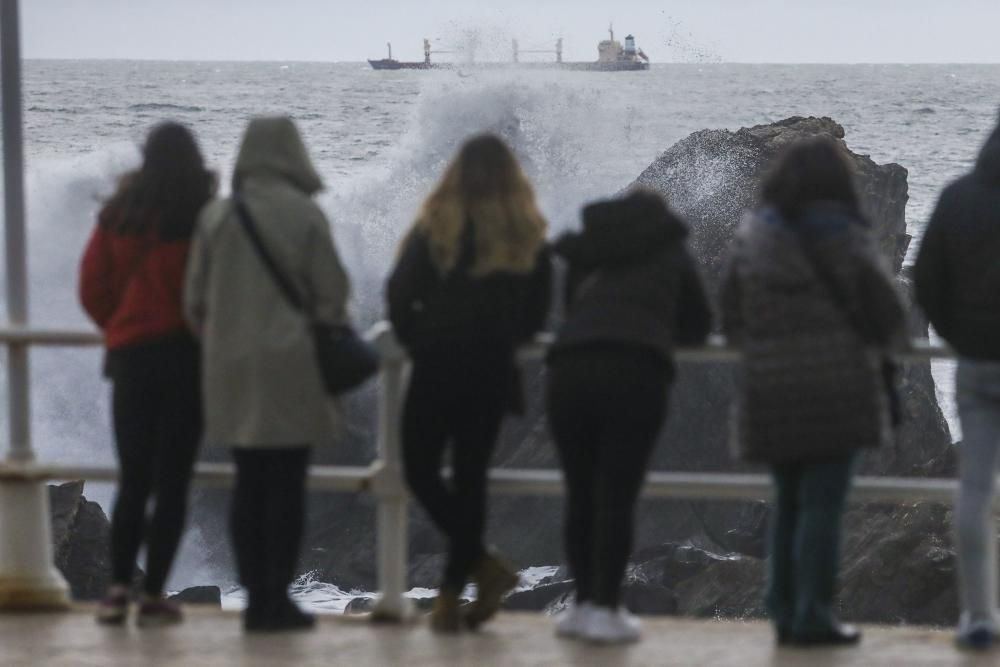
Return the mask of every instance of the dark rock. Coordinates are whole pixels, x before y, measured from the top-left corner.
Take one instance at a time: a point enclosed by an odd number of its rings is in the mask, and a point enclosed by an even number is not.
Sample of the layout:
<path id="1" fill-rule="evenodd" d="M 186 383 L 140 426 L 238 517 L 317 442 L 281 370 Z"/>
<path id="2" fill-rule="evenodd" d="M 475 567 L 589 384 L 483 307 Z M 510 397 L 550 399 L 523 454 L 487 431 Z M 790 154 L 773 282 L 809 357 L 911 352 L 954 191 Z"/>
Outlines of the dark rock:
<path id="1" fill-rule="evenodd" d="M 110 522 L 100 506 L 83 496 L 84 481 L 75 481 L 48 487 L 55 559 L 55 563 L 69 584 L 73 598 L 79 600 L 92 600 L 101 598 L 110 584 L 111 573 L 110 552 Z"/>
<path id="2" fill-rule="evenodd" d="M 447 558 L 445 554 L 424 554 L 411 558 L 409 573 L 409 585 L 413 587 L 430 588 L 435 588 L 440 584 Z"/>
<path id="3" fill-rule="evenodd" d="M 675 614 L 678 610 L 678 599 L 674 591 L 664 586 L 655 584 L 636 581 L 627 581 L 622 590 L 622 600 L 629 610 L 639 615 L 652 615 Z"/>
<path id="4" fill-rule="evenodd" d="M 374 608 L 375 602 L 375 598 L 371 597 L 356 597 L 351 600 L 344 609 L 344 614 L 348 615 L 370 613 Z"/>
<path id="5" fill-rule="evenodd" d="M 840 598 L 844 616 L 859 621 L 950 626 L 957 621 L 959 611 L 956 587 L 956 557 L 951 538 L 952 510 L 938 505 L 918 504 L 890 508 L 883 505 L 870 505 L 853 508 L 845 516 L 846 535 L 842 570 Z"/>
<path id="6" fill-rule="evenodd" d="M 571 580 L 549 584 L 541 585 L 529 590 L 513 593 L 507 596 L 502 604 L 504 609 L 519 611 L 542 611 L 554 604 L 558 605 L 564 602 L 574 589 L 574 582 Z"/>
<path id="7" fill-rule="evenodd" d="M 645 550 L 634 555 L 633 561 L 639 563 L 631 569 L 630 578 L 640 582 L 655 583 L 673 589 L 682 582 L 696 575 L 717 562 L 735 559 L 739 556 L 717 554 L 695 546 L 689 543 L 667 543 L 655 548 Z"/>
<path id="8" fill-rule="evenodd" d="M 195 586 L 184 589 L 177 593 L 170 596 L 168 599 L 180 603 L 196 605 L 206 605 L 221 608 L 222 604 L 222 596 L 220 588 L 216 586 Z"/>
<path id="9" fill-rule="evenodd" d="M 719 559 L 697 574 L 684 580 L 674 588 L 677 599 L 677 612 L 682 615 L 700 617 L 755 618 L 765 616 L 762 603 L 765 580 L 765 562 L 760 560 L 741 556 Z"/>

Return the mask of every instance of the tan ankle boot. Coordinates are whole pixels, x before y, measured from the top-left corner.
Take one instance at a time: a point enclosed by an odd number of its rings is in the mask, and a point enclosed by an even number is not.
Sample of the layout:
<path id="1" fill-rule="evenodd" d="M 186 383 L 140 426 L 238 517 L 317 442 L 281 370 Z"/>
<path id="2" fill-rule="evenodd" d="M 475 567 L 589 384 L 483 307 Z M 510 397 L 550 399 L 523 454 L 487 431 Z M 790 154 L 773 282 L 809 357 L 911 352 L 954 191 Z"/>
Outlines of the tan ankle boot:
<path id="1" fill-rule="evenodd" d="M 518 585 L 519 577 L 511 566 L 499 559 L 496 555 L 487 553 L 477 564 L 473 572 L 473 577 L 477 587 L 477 599 L 471 604 L 468 612 L 465 616 L 465 620 L 469 627 L 474 629 L 494 616 L 500 608 L 504 596 Z"/>
<path id="2" fill-rule="evenodd" d="M 446 634 L 454 634 L 460 632 L 462 628 L 462 620 L 460 610 L 460 601 L 457 593 L 442 589 L 434 601 L 430 617 L 430 626 L 434 632 Z"/>

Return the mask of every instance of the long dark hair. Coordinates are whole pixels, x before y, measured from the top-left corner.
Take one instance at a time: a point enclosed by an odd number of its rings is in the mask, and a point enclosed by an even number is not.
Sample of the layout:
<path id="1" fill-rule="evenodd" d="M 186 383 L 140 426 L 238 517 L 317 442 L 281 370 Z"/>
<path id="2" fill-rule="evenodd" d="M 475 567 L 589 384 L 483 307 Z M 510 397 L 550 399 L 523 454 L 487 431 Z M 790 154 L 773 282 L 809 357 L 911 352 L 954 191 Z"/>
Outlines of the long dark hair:
<path id="1" fill-rule="evenodd" d="M 760 199 L 763 204 L 773 206 L 789 221 L 797 220 L 809 205 L 819 202 L 835 202 L 863 221 L 860 203 L 853 177 L 842 148 L 830 139 L 818 137 L 804 140 L 791 145 L 777 160 L 761 187 Z"/>
<path id="2" fill-rule="evenodd" d="M 163 240 L 179 240 L 191 238 L 199 211 L 215 193 L 217 181 L 215 174 L 207 169 L 193 134 L 184 126 L 175 122 L 165 122 L 155 126 L 148 134 L 143 150 L 143 163 L 141 167 L 123 176 L 114 195 L 108 201 L 100 221 L 117 234 L 154 235 Z"/>

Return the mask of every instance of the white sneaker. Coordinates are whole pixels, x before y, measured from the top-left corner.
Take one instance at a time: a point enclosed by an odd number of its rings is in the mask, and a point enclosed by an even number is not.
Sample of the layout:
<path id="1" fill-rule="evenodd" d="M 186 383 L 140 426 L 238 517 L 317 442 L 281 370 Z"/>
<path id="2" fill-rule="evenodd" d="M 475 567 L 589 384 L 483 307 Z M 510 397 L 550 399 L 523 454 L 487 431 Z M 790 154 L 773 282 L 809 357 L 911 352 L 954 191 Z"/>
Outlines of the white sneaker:
<path id="1" fill-rule="evenodd" d="M 641 638 L 641 622 L 623 608 L 615 609 L 604 607 L 592 607 L 585 618 L 585 622 L 578 636 L 595 643 L 611 644 L 635 642 Z"/>
<path id="2" fill-rule="evenodd" d="M 575 638 L 581 635 L 586 624 L 590 614 L 594 608 L 590 602 L 584 602 L 578 605 L 574 602 L 558 615 L 556 621 L 556 628 L 555 632 L 557 636 L 567 638 Z"/>

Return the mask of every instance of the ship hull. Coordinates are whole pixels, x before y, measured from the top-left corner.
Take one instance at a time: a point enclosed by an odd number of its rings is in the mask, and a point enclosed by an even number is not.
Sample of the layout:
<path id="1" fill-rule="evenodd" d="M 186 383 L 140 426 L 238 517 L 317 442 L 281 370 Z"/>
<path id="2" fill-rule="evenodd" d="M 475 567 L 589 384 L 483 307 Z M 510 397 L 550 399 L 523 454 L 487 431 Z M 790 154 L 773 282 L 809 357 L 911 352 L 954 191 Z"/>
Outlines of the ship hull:
<path id="1" fill-rule="evenodd" d="M 420 70 L 427 69 L 440 69 L 441 65 L 429 64 L 425 62 L 405 62 L 392 59 L 370 60 L 369 58 L 368 62 L 373 69 L 378 70 L 391 70 L 414 69 Z"/>
<path id="2" fill-rule="evenodd" d="M 638 61 L 618 61 L 608 62 L 596 61 L 594 62 L 572 62 L 557 64 L 552 64 L 556 67 L 578 71 L 601 71 L 608 72 L 631 71 L 644 71 L 649 69 L 649 63 Z"/>
<path id="3" fill-rule="evenodd" d="M 649 63 L 641 62 L 565 62 L 561 63 L 553 62 L 536 62 L 514 63 L 490 62 L 478 63 L 444 63 L 406 62 L 384 59 L 367 61 L 374 70 L 399 70 L 408 69 L 417 70 L 440 69 L 453 69 L 457 67 L 464 69 L 496 69 L 500 68 L 521 69 L 558 69 L 576 71 L 600 71 L 605 72 L 644 71 L 649 69 Z"/>

